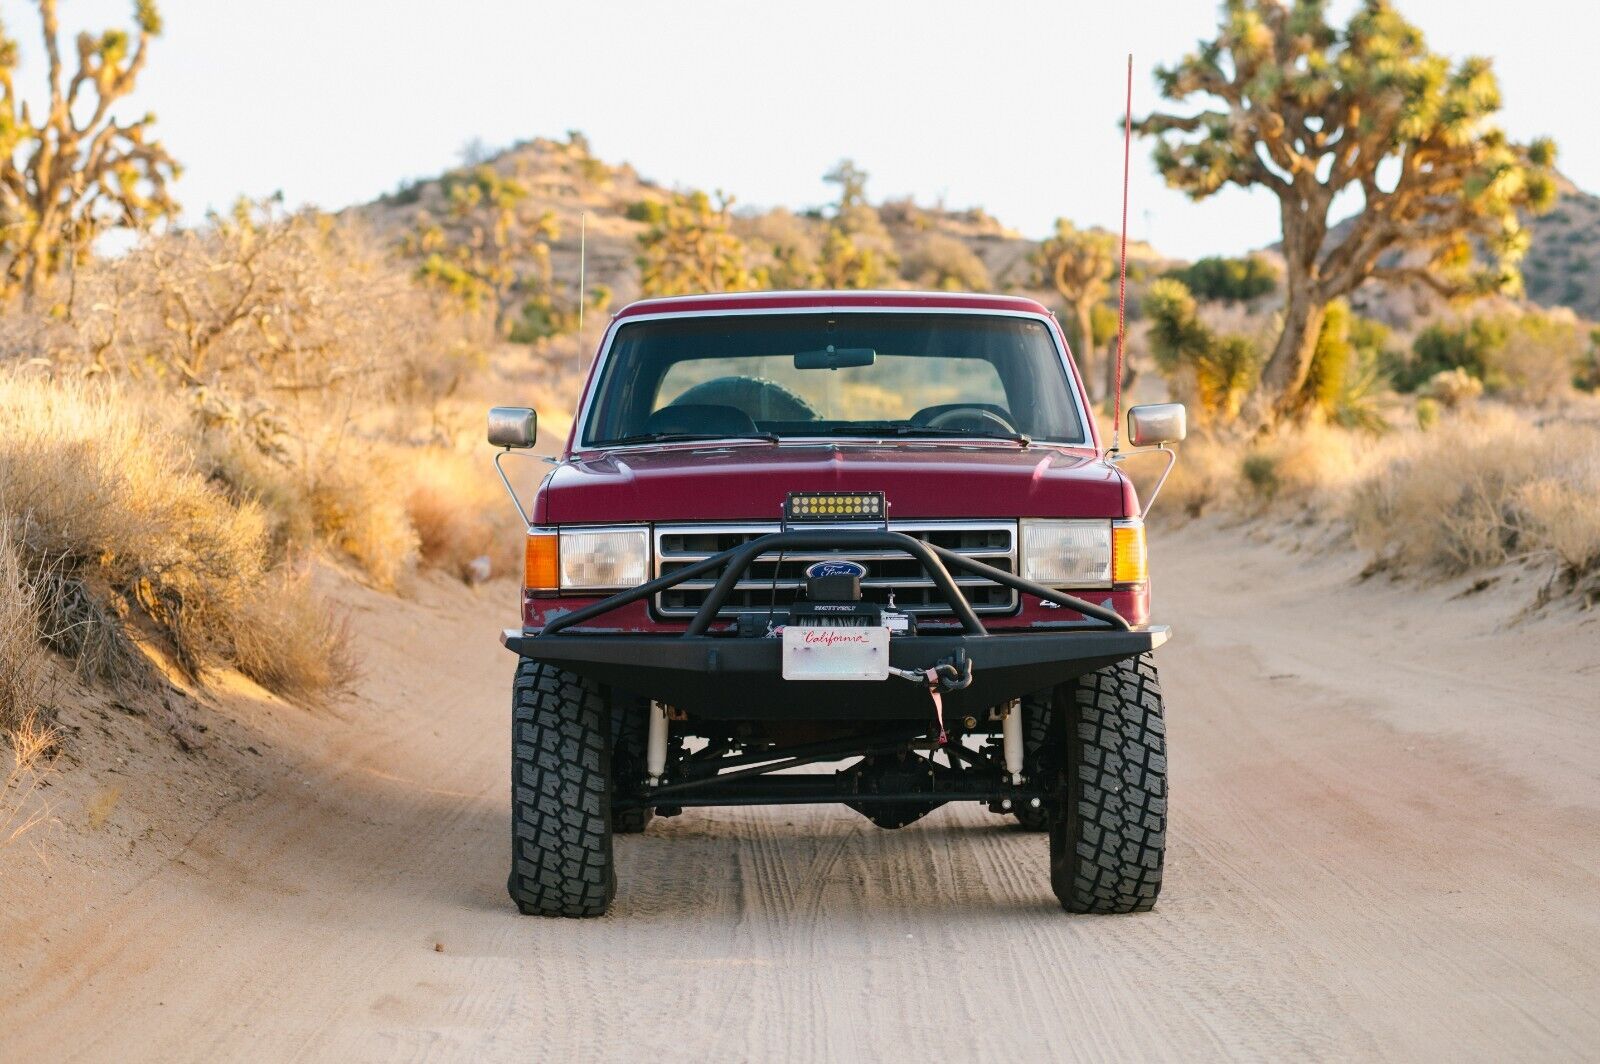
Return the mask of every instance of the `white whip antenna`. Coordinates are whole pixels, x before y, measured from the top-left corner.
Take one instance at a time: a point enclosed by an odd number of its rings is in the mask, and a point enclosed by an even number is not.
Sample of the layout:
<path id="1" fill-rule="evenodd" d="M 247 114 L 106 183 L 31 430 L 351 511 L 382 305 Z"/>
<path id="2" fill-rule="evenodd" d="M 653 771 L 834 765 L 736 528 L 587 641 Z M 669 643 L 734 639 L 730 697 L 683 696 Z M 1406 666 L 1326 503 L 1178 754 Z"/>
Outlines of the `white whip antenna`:
<path id="1" fill-rule="evenodd" d="M 580 217 L 580 274 L 578 294 L 579 307 L 578 336 L 581 345 L 586 295 L 586 212 L 581 212 Z"/>

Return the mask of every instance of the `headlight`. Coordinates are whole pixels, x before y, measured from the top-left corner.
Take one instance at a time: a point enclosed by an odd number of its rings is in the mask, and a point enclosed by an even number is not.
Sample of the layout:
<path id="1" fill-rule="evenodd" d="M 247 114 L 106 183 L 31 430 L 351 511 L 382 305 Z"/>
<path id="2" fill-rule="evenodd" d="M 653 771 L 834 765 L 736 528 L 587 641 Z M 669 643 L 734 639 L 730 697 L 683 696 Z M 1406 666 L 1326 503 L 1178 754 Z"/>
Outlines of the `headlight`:
<path id="1" fill-rule="evenodd" d="M 1049 587 L 1068 588 L 1102 588 L 1111 586 L 1112 533 L 1110 520 L 1025 520 L 1021 522 L 1021 567 L 1024 578 Z"/>
<path id="2" fill-rule="evenodd" d="M 602 529 L 562 529 L 559 534 L 559 557 L 560 587 L 562 591 L 587 590 L 611 590 L 631 588 L 648 580 L 648 531 L 641 527 Z"/>

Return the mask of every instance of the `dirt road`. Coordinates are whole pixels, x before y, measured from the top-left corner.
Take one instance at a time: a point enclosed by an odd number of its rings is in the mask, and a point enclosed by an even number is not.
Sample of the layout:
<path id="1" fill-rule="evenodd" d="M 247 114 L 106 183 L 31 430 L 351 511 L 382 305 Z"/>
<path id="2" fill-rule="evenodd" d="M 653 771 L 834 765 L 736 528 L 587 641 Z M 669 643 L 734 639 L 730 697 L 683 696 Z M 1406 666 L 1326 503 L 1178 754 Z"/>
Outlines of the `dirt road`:
<path id="1" fill-rule="evenodd" d="M 1160 659 L 1168 694 L 1173 806 L 1167 885 L 1156 913 L 1132 918 L 1068 917 L 1049 894 L 1045 841 L 973 809 L 948 808 L 903 831 L 883 832 L 845 809 L 693 810 L 618 843 L 623 888 L 610 918 L 581 922 L 518 918 L 505 899 L 507 691 L 512 662 L 493 640 L 506 597 L 430 584 L 415 605 L 356 595 L 370 665 L 364 696 L 332 719 L 280 708 L 262 734 L 268 757 L 245 757 L 186 837 L 161 846 L 170 829 L 123 824 L 90 872 L 84 860 L 58 860 L 48 875 L 14 877 L 33 909 L 9 899 L 0 924 L 0 1057 L 9 1060 L 703 1060 L 1444 1059 L 1594 1059 L 1600 1038 L 1600 620 L 1568 612 L 1507 627 L 1498 588 L 1456 603 L 1447 592 L 1353 584 L 1350 558 L 1298 556 L 1193 528 L 1157 542 L 1159 612 L 1178 632 Z M 90 834 L 66 805 L 58 832 Z"/>

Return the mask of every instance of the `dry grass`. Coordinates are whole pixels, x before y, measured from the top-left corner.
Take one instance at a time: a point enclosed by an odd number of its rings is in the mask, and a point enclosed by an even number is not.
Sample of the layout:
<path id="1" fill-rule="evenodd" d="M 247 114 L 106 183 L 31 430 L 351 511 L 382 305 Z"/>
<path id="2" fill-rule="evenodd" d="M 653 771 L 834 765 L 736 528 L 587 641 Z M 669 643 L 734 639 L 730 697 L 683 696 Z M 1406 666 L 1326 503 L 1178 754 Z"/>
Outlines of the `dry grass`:
<path id="1" fill-rule="evenodd" d="M 231 619 L 267 570 L 267 523 L 258 506 L 233 504 L 195 472 L 182 439 L 113 389 L 8 374 L 0 378 L 0 406 L 9 412 L 0 429 L 0 503 L 11 517 L 25 557 L 59 562 L 64 576 L 108 589 L 164 636 L 178 663 L 192 674 L 225 654 L 225 635 Z"/>
<path id="2" fill-rule="evenodd" d="M 489 575 L 510 574 L 521 564 L 520 543 L 513 523 L 506 519 L 510 509 L 501 487 L 488 468 L 488 456 L 467 453 L 459 449 L 434 448 L 410 452 L 405 472 L 409 486 L 406 508 L 418 537 L 421 556 L 425 563 L 471 580 L 481 578 L 482 559 L 487 559 Z"/>
<path id="3" fill-rule="evenodd" d="M 176 426 L 153 415 L 120 388 L 9 374 L 0 376 L 0 494 L 0 519 L 10 528 L 25 582 L 34 589 L 36 621 L 26 631 L 86 663 L 89 676 L 114 686 L 135 687 L 152 678 L 143 654 L 130 642 L 130 627 L 155 639 L 189 675 L 246 663 L 287 693 L 302 695 L 338 682 L 344 671 L 319 639 L 326 630 L 308 621 L 295 581 L 274 576 L 271 525 L 260 504 L 234 498 L 198 473 L 190 444 Z M 271 653 L 283 663 L 270 670 L 263 661 Z M 270 624 L 278 614 L 294 620 Z"/>
<path id="4" fill-rule="evenodd" d="M 29 713 L 13 727 L 0 733 L 0 791 L 0 852 L 49 821 L 51 808 L 39 793 L 54 769 L 59 742 L 54 728 L 41 722 L 36 714 Z"/>
<path id="5" fill-rule="evenodd" d="M 1538 425 L 1525 416 L 1493 407 L 1443 424 L 1432 432 L 1411 434 L 1382 448 L 1380 465 L 1350 493 L 1348 512 L 1359 541 L 1378 558 L 1408 572 L 1457 574 L 1522 558 L 1555 563 L 1575 585 L 1600 572 L 1600 494 L 1600 426 L 1571 421 Z"/>
<path id="6" fill-rule="evenodd" d="M 351 647 L 347 618 L 316 593 L 309 573 L 284 569 L 269 575 L 260 592 L 246 603 L 233 633 L 233 662 L 240 671 L 272 691 L 306 703 L 321 703 L 347 692 L 360 674 Z"/>
<path id="7" fill-rule="evenodd" d="M 1247 516 L 1278 515 L 1349 527 L 1374 564 L 1407 576 L 1456 575 L 1520 560 L 1550 566 L 1564 587 L 1592 597 L 1600 588 L 1600 435 L 1600 422 L 1577 420 L 1534 421 L 1532 415 L 1501 406 L 1478 406 L 1451 413 L 1430 429 L 1407 428 L 1376 437 L 1313 424 L 1262 439 L 1226 444 L 1200 438 L 1187 442 L 1159 507 L 1193 516 L 1221 510 Z"/>
<path id="8" fill-rule="evenodd" d="M 37 712 L 45 671 L 45 655 L 39 639 L 40 606 L 39 597 L 25 570 L 7 527 L 0 522 L 0 736 L 14 733 Z"/>

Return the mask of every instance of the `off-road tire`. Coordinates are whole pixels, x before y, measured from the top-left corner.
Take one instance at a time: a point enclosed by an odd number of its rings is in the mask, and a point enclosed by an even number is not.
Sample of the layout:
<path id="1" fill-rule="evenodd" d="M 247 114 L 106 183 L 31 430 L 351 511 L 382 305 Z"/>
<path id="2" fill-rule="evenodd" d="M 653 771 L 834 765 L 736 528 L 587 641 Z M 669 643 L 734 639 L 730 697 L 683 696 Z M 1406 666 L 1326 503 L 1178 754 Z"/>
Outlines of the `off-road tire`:
<path id="1" fill-rule="evenodd" d="M 512 768 L 512 865 L 508 881 L 509 895 L 523 914 L 576 917 L 603 915 L 616 890 L 610 810 L 611 786 L 607 707 L 597 688 L 577 675 L 524 658 L 517 669 L 513 693 Z"/>
<path id="2" fill-rule="evenodd" d="M 635 786 L 645 777 L 649 723 L 648 714 L 650 708 L 648 700 L 614 691 L 611 698 L 612 774 L 613 788 L 620 784 L 627 788 Z M 643 833 L 656 814 L 652 807 L 612 810 L 612 830 L 615 835 Z"/>
<path id="3" fill-rule="evenodd" d="M 1040 771 L 1051 742 L 1053 690 L 1049 689 L 1023 697 L 1021 704 L 1025 757 L 1025 772 L 1032 773 Z M 1050 814 L 1048 809 L 1024 806 L 1013 809 L 1012 814 L 1024 831 L 1045 831 L 1049 826 Z"/>
<path id="4" fill-rule="evenodd" d="M 1167 772 L 1162 698 L 1157 670 L 1149 654 L 1104 668 L 1059 688 L 1055 706 L 1061 719 L 1054 741 L 1065 756 L 1057 771 L 1059 807 L 1049 831 L 1052 887 L 1063 908 L 1072 913 L 1119 914 L 1148 911 L 1155 905 L 1161 884 L 1165 844 Z"/>

